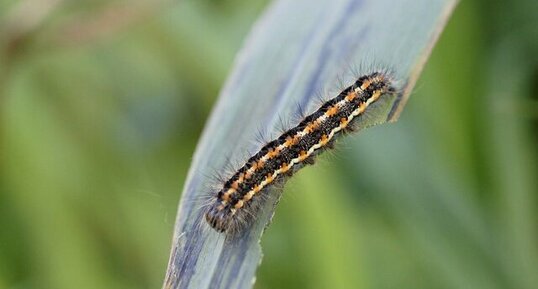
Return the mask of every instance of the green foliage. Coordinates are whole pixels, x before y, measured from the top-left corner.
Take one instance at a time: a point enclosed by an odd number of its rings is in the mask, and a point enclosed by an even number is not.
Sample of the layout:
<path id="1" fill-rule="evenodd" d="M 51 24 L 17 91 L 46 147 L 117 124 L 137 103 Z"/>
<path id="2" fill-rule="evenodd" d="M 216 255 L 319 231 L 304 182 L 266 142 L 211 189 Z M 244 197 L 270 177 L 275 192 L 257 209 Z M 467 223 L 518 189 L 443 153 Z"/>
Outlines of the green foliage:
<path id="1" fill-rule="evenodd" d="M 266 1 L 190 1 L 161 3 L 150 9 L 120 2 L 96 1 L 61 2 L 29 31 L 20 31 L 6 24 L 20 1 L 2 0 L 0 10 L 0 288 L 160 288 L 164 276 L 180 192 L 201 130 L 243 39 Z M 322 158 L 316 166 L 307 168 L 291 180 L 273 221 L 262 241 L 264 260 L 258 270 L 256 288 L 532 288 L 538 283 L 537 230 L 538 98 L 537 74 L 536 0 L 522 0 L 499 3 L 484 1 L 461 1 L 398 123 L 372 128 L 348 140 L 336 151 Z M 96 26 L 109 12 L 131 8 L 138 13 L 112 14 L 130 21 L 112 21 Z M 24 24 L 30 12 L 14 19 Z"/>

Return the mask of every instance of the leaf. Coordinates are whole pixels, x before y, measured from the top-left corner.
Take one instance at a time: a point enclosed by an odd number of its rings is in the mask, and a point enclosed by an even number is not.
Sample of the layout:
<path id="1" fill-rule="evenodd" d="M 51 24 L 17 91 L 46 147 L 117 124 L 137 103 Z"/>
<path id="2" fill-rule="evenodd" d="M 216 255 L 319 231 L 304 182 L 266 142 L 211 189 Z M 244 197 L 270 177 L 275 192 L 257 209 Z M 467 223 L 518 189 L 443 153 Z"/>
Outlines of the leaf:
<path id="1" fill-rule="evenodd" d="M 355 81 L 358 76 L 377 70 L 389 70 L 398 81 L 397 85 L 401 93 L 392 97 L 388 97 L 370 110 L 369 117 L 360 119 L 358 124 L 360 128 L 397 119 L 435 42 L 456 4 L 457 0 L 341 0 L 337 1 L 321 0 L 280 0 L 272 4 L 254 27 L 235 63 L 231 74 L 210 117 L 198 146 L 184 189 L 178 213 L 169 264 L 163 288 L 252 288 L 256 270 L 262 256 L 259 241 L 264 229 L 269 222 L 282 192 L 275 189 L 267 193 L 270 197 L 263 207 L 254 225 L 239 235 L 232 237 L 217 233 L 206 225 L 200 209 L 209 193 L 207 175 L 234 173 L 225 168 L 231 165 L 237 168 L 263 144 L 254 144 L 260 129 L 266 130 L 269 135 L 265 141 L 278 135 L 279 123 L 283 122 L 285 127 L 295 126 L 300 106 L 311 112 L 319 103 L 319 92 L 325 97 L 333 97 L 339 90 Z"/>

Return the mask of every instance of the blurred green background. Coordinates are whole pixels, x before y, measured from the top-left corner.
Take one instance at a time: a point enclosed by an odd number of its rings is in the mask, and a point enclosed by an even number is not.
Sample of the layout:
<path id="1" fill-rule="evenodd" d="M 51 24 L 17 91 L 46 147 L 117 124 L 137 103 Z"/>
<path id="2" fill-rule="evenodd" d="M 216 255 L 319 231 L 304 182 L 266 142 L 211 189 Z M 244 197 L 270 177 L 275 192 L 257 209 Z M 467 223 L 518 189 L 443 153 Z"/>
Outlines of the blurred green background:
<path id="1" fill-rule="evenodd" d="M 124 1 L 0 0 L 0 288 L 160 288 L 166 268 L 177 205 L 197 139 L 245 35 L 268 1 L 211 0 L 189 1 Z M 538 34 L 538 0 L 497 1 L 462 1 L 442 36 L 402 116 L 396 124 L 374 127 L 352 138 L 292 179 L 262 244 L 265 257 L 258 271 L 257 288 L 536 288 L 538 281 Z"/>

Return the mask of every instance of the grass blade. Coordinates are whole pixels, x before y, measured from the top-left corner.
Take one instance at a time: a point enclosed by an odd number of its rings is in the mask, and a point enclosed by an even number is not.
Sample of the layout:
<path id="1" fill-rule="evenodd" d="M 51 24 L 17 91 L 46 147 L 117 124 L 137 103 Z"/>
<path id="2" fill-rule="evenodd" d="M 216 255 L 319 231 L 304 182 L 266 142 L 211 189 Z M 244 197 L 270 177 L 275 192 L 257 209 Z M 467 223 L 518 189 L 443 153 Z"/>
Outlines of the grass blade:
<path id="1" fill-rule="evenodd" d="M 331 97 L 337 90 L 336 83 L 350 84 L 358 75 L 349 72 L 357 69 L 360 74 L 373 69 L 390 69 L 399 81 L 399 88 L 404 92 L 375 107 L 374 117 L 361 119 L 358 126 L 363 127 L 397 119 L 429 54 L 457 1 L 453 0 L 421 0 L 383 1 L 375 0 L 301 1 L 281 0 L 273 3 L 255 26 L 241 51 L 199 143 L 184 190 L 177 218 L 170 260 L 163 288 L 252 288 L 256 269 L 261 260 L 260 238 L 264 229 L 270 220 L 281 192 L 274 191 L 262 210 L 252 229 L 232 238 L 226 237 L 200 225 L 203 220 L 201 214 L 202 196 L 207 194 L 207 176 L 215 170 L 222 173 L 228 164 L 241 165 L 251 152 L 256 151 L 261 145 L 252 143 L 261 127 L 265 129 L 274 137 L 280 121 L 293 124 L 299 106 L 309 108 L 316 103 L 318 93 L 325 90 Z"/>

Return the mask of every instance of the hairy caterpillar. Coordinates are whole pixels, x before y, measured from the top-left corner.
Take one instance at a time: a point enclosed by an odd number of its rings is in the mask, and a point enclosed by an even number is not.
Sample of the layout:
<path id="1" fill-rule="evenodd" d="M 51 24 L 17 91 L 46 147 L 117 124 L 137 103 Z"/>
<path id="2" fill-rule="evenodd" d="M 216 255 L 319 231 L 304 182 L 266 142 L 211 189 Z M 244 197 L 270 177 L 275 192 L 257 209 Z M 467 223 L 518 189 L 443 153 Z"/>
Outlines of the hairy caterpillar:
<path id="1" fill-rule="evenodd" d="M 260 197 L 269 186 L 283 181 L 293 173 L 307 164 L 312 163 L 313 157 L 326 148 L 331 147 L 335 139 L 345 131 L 350 129 L 356 117 L 367 111 L 368 107 L 384 95 L 396 93 L 391 79 L 387 74 L 380 72 L 370 74 L 359 77 L 353 84 L 345 89 L 336 96 L 322 104 L 320 108 L 306 117 L 296 126 L 290 129 L 274 140 L 267 144 L 247 161 L 231 178 L 224 183 L 222 189 L 216 193 L 212 201 L 206 208 L 205 217 L 210 226 L 219 232 L 236 232 L 241 230 L 255 218 L 257 208 L 256 199 Z"/>

